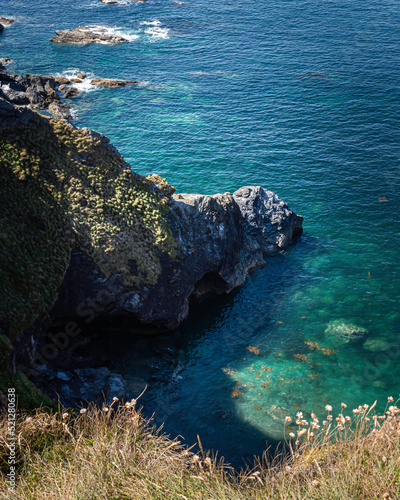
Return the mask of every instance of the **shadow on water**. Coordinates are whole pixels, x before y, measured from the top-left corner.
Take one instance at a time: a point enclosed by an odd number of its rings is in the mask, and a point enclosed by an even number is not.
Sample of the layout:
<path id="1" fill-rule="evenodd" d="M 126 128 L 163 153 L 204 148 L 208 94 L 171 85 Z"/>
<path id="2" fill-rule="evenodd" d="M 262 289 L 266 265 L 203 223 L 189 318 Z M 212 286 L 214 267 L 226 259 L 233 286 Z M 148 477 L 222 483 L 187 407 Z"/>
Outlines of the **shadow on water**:
<path id="1" fill-rule="evenodd" d="M 254 455 L 261 455 L 268 447 L 273 454 L 281 439 L 256 426 L 246 418 L 246 411 L 238 412 L 238 405 L 247 389 L 230 375 L 249 365 L 257 356 L 257 346 L 263 341 L 271 352 L 279 350 L 282 339 L 277 338 L 274 329 L 276 322 L 271 311 L 276 311 L 279 303 L 289 300 L 292 290 L 296 288 L 303 273 L 302 260 L 311 253 L 324 251 L 324 244 L 308 235 L 303 235 L 299 243 L 285 252 L 267 260 L 267 266 L 251 274 L 244 285 L 228 295 L 215 297 L 204 302 L 191 304 L 189 318 L 175 331 L 167 334 L 149 335 L 131 334 L 116 319 L 110 328 L 99 321 L 93 325 L 91 333 L 95 335 L 90 347 L 91 354 L 101 364 L 122 375 L 127 385 L 127 397 L 136 397 L 148 386 L 140 402 L 147 417 L 153 416 L 154 423 L 172 436 L 180 435 L 183 442 L 189 445 L 196 443 L 198 434 L 204 448 L 217 452 L 236 468 L 252 462 Z M 276 425 L 283 429 L 284 415 L 278 413 Z"/>

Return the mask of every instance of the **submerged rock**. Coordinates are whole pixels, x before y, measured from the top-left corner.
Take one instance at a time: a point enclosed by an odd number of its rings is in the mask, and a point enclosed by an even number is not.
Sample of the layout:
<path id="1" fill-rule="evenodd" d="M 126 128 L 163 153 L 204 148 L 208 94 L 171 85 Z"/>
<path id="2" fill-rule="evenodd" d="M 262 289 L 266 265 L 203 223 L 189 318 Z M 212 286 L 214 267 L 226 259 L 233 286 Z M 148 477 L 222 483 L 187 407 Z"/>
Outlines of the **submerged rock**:
<path id="1" fill-rule="evenodd" d="M 345 344 L 351 341 L 351 340 L 355 340 L 367 333 L 366 329 L 355 324 L 347 321 L 343 319 L 337 319 L 329 323 L 325 331 L 325 335 L 328 337 L 333 338 L 335 342 L 341 344 Z"/>
<path id="2" fill-rule="evenodd" d="M 386 351 L 391 348 L 390 347 L 389 343 L 385 340 L 381 339 L 368 339 L 363 345 L 364 349 L 371 352 L 379 352 Z"/>
<path id="3" fill-rule="evenodd" d="M 117 80 L 96 78 L 96 79 L 91 80 L 91 85 L 95 85 L 110 88 L 115 88 L 124 86 L 128 84 L 137 84 L 140 82 L 136 81 Z"/>
<path id="4" fill-rule="evenodd" d="M 108 32 L 106 28 L 85 26 L 81 26 L 74 29 L 59 30 L 55 31 L 56 36 L 51 38 L 50 42 L 54 43 L 71 44 L 81 44 L 81 45 L 97 43 L 103 43 L 116 44 L 129 41 L 128 39 Z"/>
<path id="5" fill-rule="evenodd" d="M 273 420 L 278 421 L 282 423 L 282 426 L 285 422 L 285 420 L 286 416 L 290 416 L 290 411 L 277 405 L 272 406 L 266 410 L 268 414 Z"/>

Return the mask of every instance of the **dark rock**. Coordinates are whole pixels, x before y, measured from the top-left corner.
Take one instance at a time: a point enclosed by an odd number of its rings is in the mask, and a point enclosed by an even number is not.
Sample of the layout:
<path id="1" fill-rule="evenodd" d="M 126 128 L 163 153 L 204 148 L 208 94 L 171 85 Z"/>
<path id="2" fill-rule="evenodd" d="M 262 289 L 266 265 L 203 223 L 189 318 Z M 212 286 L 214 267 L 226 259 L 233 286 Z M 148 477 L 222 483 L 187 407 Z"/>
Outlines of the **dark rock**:
<path id="1" fill-rule="evenodd" d="M 25 93 L 28 98 L 31 105 L 35 108 L 41 109 L 45 109 L 46 108 L 46 104 L 45 100 L 40 93 L 35 90 L 31 87 L 29 87 L 26 91 Z"/>
<path id="2" fill-rule="evenodd" d="M 77 73 L 77 75 L 76 75 L 78 79 L 82 80 L 86 78 L 88 76 L 85 74 L 81 73 Z"/>
<path id="3" fill-rule="evenodd" d="M 66 90 L 67 86 L 64 84 L 63 84 L 59 86 L 58 89 L 59 91 L 64 92 Z"/>
<path id="4" fill-rule="evenodd" d="M 12 59 L 8 58 L 4 58 L 0 59 L 0 64 L 5 65 L 11 64 L 13 61 Z"/>
<path id="5" fill-rule="evenodd" d="M 71 98 L 80 95 L 81 92 L 75 87 L 71 87 L 66 91 L 65 96 L 65 98 Z"/>
<path id="6" fill-rule="evenodd" d="M 82 83 L 82 80 L 78 78 L 71 78 L 71 82 L 74 83 Z"/>
<path id="7" fill-rule="evenodd" d="M 115 88 L 124 86 L 128 84 L 137 84 L 140 82 L 136 81 L 115 80 L 109 79 L 105 79 L 97 78 L 90 81 L 91 85 L 103 86 L 104 87 L 111 88 Z"/>
<path id="8" fill-rule="evenodd" d="M 1 86 L 1 90 L 6 99 L 10 102 L 17 105 L 24 105 L 29 104 L 29 100 L 25 92 L 20 91 L 12 89 L 10 84 L 8 85 L 3 85 Z"/>
<path id="9" fill-rule="evenodd" d="M 247 233 L 251 235 L 265 254 L 273 254 L 285 247 L 294 239 L 302 233 L 302 224 L 303 218 L 298 216 L 290 210 L 287 204 L 281 200 L 275 193 L 265 190 L 258 186 L 242 187 L 233 194 L 234 199 L 238 205 L 244 219 Z"/>
<path id="10" fill-rule="evenodd" d="M 72 120 L 71 108 L 66 104 L 62 102 L 56 101 L 54 101 L 49 104 L 48 108 L 51 113 L 57 118 L 59 118 L 67 120 Z"/>
<path id="11" fill-rule="evenodd" d="M 3 81 L 9 82 L 14 81 L 15 78 L 12 75 L 11 76 L 3 65 L 0 65 L 0 81 L 5 82 Z"/>
<path id="12" fill-rule="evenodd" d="M 110 404 L 115 397 L 121 400 L 124 399 L 126 394 L 125 383 L 120 374 L 111 373 L 107 367 L 93 368 L 85 368 L 77 369 L 66 372 L 60 371 L 56 371 L 50 367 L 44 367 L 43 371 L 39 373 L 35 380 L 37 384 L 42 385 L 45 391 L 54 398 L 60 397 L 61 403 L 65 406 L 78 407 L 84 405 L 89 402 L 94 402 L 100 405 L 104 403 Z"/>
<path id="13" fill-rule="evenodd" d="M 0 32 L 1 34 L 4 30 L 4 27 L 1 23 L 0 25 Z"/>
<path id="14" fill-rule="evenodd" d="M 7 100 L 7 99 L 0 89 L 0 116 L 1 118 L 0 123 L 2 126 L 15 125 L 22 124 L 23 125 L 27 125 L 32 121 L 30 120 L 36 121 L 36 124 L 41 121 L 42 118 L 32 111 L 25 107 L 17 107 Z"/>
<path id="15" fill-rule="evenodd" d="M 82 26 L 74 29 L 59 30 L 55 32 L 57 36 L 51 38 L 49 42 L 68 44 L 82 44 L 105 43 L 115 44 L 129 41 L 128 39 L 108 33 L 106 29 L 100 27 L 100 28 Z"/>
<path id="16" fill-rule="evenodd" d="M 6 85 L 11 89 L 18 92 L 24 92 L 25 90 L 24 86 L 20 83 L 15 79 L 14 81 L 6 82 L 5 81 L 5 85 Z"/>

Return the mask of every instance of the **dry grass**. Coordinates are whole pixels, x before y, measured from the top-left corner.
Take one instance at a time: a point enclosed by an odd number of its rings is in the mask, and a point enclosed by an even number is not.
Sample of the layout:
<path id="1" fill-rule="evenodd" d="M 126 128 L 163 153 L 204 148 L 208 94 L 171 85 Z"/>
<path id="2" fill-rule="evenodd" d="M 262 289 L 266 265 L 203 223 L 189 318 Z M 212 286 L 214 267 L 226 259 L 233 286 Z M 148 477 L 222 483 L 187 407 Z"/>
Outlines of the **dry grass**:
<path id="1" fill-rule="evenodd" d="M 8 450 L 6 444 L 7 430 L 5 417 L 0 421 L 0 498 L 76 500 L 101 499 L 172 499 L 236 500 L 246 499 L 400 499 L 400 411 L 391 400 L 383 415 L 375 415 L 372 407 L 360 407 L 346 420 L 344 413 L 333 419 L 329 406 L 325 425 L 314 416 L 309 423 L 298 414 L 298 435 L 289 440 L 290 452 L 267 462 L 265 457 L 251 469 L 237 473 L 221 461 L 217 461 L 206 452 L 196 454 L 181 445 L 179 441 L 170 439 L 152 427 L 136 408 L 136 400 L 122 406 L 116 400 L 111 407 L 101 409 L 93 406 L 79 414 L 64 410 L 51 414 L 38 410 L 33 414 L 20 415 L 17 425 L 18 442 L 17 485 L 15 494 L 8 492 L 6 479 Z"/>

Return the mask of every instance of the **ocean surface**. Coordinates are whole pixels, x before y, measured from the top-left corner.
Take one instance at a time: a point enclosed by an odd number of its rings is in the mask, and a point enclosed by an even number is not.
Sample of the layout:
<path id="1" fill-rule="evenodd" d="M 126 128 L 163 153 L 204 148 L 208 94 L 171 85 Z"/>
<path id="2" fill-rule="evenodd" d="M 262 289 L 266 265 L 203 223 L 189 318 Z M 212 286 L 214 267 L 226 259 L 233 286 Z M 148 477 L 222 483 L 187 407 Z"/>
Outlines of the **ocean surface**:
<path id="1" fill-rule="evenodd" d="M 359 404 L 377 402 L 384 408 L 387 396 L 398 396 L 400 385 L 400 217 L 400 5 L 398 0 L 279 0 L 207 2 L 203 0 L 170 0 L 126 1 L 121 5 L 106 5 L 97 0 L 66 0 L 62 2 L 1 0 L 0 12 L 19 21 L 0 34 L 0 56 L 13 58 L 12 72 L 74 75 L 79 71 L 97 77 L 141 80 L 140 86 L 105 90 L 82 83 L 83 94 L 71 101 L 77 126 L 87 126 L 107 134 L 135 171 L 145 175 L 159 173 L 181 192 L 232 192 L 244 185 L 260 185 L 276 192 L 295 211 L 304 216 L 304 234 L 298 243 L 249 276 L 246 284 L 228 296 L 193 306 L 189 318 L 178 331 L 157 340 L 162 349 L 159 367 L 154 361 L 153 341 L 124 334 L 110 336 L 107 349 L 112 358 L 112 368 L 126 377 L 132 398 L 148 379 L 152 383 L 140 400 L 146 415 L 154 414 L 155 423 L 165 422 L 164 430 L 191 445 L 199 434 L 204 447 L 216 450 L 236 465 L 283 438 L 283 416 L 314 411 L 323 418 L 327 402 L 339 413 L 341 401 L 348 405 L 348 413 Z M 130 37 L 128 43 L 118 45 L 64 46 L 48 43 L 55 29 L 74 28 L 81 25 L 98 25 Z"/>

